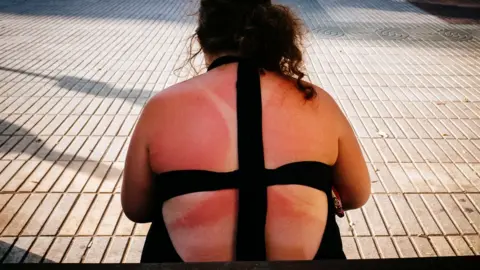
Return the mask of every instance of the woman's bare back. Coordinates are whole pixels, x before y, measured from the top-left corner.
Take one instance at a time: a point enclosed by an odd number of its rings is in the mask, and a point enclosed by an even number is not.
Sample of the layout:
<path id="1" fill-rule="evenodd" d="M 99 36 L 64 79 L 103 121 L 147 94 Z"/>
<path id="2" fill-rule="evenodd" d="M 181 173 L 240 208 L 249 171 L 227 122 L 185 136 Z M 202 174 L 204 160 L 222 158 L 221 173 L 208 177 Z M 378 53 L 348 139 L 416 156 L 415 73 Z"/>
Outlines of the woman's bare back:
<path id="1" fill-rule="evenodd" d="M 148 142 L 150 165 L 154 173 L 194 169 L 221 172 L 229 172 L 238 169 L 236 105 L 236 64 L 222 67 L 166 90 L 152 99 L 151 105 L 156 112 L 150 123 Z M 271 73 L 267 73 L 261 77 L 263 112 L 263 140 L 266 169 L 274 169 L 286 164 L 302 161 L 316 161 L 331 165 L 335 164 L 338 155 L 339 119 L 343 117 L 330 96 L 318 88 L 318 97 L 311 101 L 305 101 L 303 95 L 295 89 L 295 82 Z M 189 194 L 176 197 L 165 202 L 163 209 L 164 220 L 175 248 L 184 261 L 230 261 L 234 253 L 237 206 L 237 193 L 234 189 Z M 326 194 L 313 188 L 297 185 L 268 187 L 268 209 L 266 227 L 266 240 L 267 256 L 269 260 L 311 259 L 315 256 L 322 238 L 328 211 Z M 324 181 L 319 175 L 318 181 Z"/>

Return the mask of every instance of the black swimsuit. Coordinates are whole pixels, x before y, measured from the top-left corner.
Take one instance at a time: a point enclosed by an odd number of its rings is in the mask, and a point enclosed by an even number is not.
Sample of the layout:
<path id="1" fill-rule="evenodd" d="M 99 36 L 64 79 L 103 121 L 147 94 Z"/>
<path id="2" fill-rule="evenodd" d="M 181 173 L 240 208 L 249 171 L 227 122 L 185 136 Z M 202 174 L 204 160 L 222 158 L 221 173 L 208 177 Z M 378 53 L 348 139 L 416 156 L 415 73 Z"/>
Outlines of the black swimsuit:
<path id="1" fill-rule="evenodd" d="M 333 168 L 323 163 L 310 161 L 290 163 L 275 169 L 266 169 L 264 165 L 262 130 L 262 111 L 259 68 L 249 60 L 231 56 L 226 56 L 218 59 L 211 64 L 208 71 L 222 65 L 238 62 L 237 83 L 237 116 L 239 169 L 232 172 L 217 172 L 197 170 L 172 171 L 156 175 L 153 186 L 156 199 L 154 208 L 154 218 L 146 239 L 141 260 L 144 263 L 183 262 L 172 243 L 163 219 L 162 208 L 165 201 L 178 196 L 196 192 L 213 191 L 228 189 L 238 189 L 238 209 L 235 260 L 240 261 L 266 261 L 265 229 L 267 206 L 267 186 L 292 184 L 307 186 L 325 192 L 328 199 L 328 218 L 320 246 L 314 259 L 345 259 L 339 230 L 335 218 L 335 210 L 332 195 Z"/>

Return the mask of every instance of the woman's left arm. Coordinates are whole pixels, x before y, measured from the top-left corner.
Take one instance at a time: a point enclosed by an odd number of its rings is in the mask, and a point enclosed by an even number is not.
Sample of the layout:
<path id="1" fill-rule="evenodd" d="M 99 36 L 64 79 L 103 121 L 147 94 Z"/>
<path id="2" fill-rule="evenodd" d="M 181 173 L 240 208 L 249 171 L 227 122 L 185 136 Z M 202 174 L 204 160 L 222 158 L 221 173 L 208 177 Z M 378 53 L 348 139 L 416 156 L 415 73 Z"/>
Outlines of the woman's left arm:
<path id="1" fill-rule="evenodd" d="M 121 195 L 122 208 L 128 218 L 133 221 L 139 223 L 152 222 L 152 203 L 153 191 L 152 189 L 153 173 L 150 166 L 148 144 L 148 140 L 151 124 L 151 120 L 153 120 L 152 113 L 148 102 L 139 119 L 132 136 L 126 158 Z"/>

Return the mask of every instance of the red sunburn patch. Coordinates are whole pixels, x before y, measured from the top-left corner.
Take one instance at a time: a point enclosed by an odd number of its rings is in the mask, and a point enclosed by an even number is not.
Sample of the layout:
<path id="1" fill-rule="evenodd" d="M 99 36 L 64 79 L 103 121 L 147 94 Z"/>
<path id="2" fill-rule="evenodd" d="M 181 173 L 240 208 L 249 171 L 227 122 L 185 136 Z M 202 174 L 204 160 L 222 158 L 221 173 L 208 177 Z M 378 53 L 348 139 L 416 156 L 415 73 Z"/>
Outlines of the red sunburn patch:
<path id="1" fill-rule="evenodd" d="M 204 199 L 194 207 L 188 210 L 181 216 L 170 223 L 169 226 L 172 230 L 183 228 L 192 228 L 200 226 L 206 226 L 213 225 L 225 218 L 232 217 L 236 212 L 236 198 L 234 190 L 224 190 L 222 191 L 216 191 L 210 195 L 206 195 Z"/>
<path id="2" fill-rule="evenodd" d="M 274 207 L 270 207 L 268 213 L 273 219 L 280 216 L 284 218 L 286 217 L 290 218 L 294 220 L 315 221 L 319 218 L 317 214 L 319 208 L 315 207 L 320 203 L 316 202 L 307 201 L 311 196 L 302 197 L 297 194 L 291 193 L 286 194 L 274 189 L 270 189 L 268 195 L 269 193 L 269 204 L 274 205 Z M 305 195 L 303 192 L 299 194 Z"/>

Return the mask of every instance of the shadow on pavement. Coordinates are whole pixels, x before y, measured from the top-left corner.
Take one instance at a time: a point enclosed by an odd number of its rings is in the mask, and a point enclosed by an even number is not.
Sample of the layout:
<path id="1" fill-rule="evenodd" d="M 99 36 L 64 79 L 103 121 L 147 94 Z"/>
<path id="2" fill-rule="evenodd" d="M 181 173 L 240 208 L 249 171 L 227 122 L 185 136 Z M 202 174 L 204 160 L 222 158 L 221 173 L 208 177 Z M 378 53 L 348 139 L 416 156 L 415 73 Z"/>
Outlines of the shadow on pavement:
<path id="1" fill-rule="evenodd" d="M 30 143 L 23 149 L 18 149 L 14 146 L 10 149 L 7 148 L 6 152 L 0 152 L 0 156 L 2 156 L 8 152 L 12 151 L 18 154 L 24 153 L 33 156 L 48 160 L 61 160 L 65 161 L 80 160 L 88 160 L 88 157 L 85 157 L 56 151 L 45 146 L 45 142 L 35 134 L 30 133 L 30 131 L 25 129 L 22 127 L 3 119 L 0 119 L 0 135 L 3 135 L 2 132 L 8 129 L 13 136 L 16 134 L 22 134 L 21 137 L 32 137 L 31 143 Z M 39 77 L 45 78 L 57 81 L 58 86 L 71 91 L 80 92 L 93 95 L 98 95 L 105 97 L 116 98 L 117 95 L 124 90 L 115 88 L 106 83 L 87 80 L 70 76 L 64 76 L 59 78 L 32 72 L 0 67 L 0 70 L 19 73 Z M 106 165 L 98 161 L 98 166 L 93 175 L 102 179 L 103 175 L 95 175 L 99 172 L 112 172 L 119 176 L 122 172 L 115 167 Z M 94 93 L 89 90 L 87 91 L 83 86 L 88 83 L 93 83 L 100 86 L 101 91 L 96 92 Z M 134 89 L 129 91 L 129 96 L 139 97 L 143 91 Z M 136 102 L 125 97 L 126 102 Z M 1 143 L 0 146 L 1 146 L 7 143 L 8 139 Z M 114 96 L 109 94 L 116 92 Z"/>
<path id="2" fill-rule="evenodd" d="M 443 1 L 441 0 L 431 0 L 427 1 L 423 0 L 408 0 L 408 2 L 412 4 L 426 12 L 435 16 L 439 17 L 449 23 L 454 24 L 480 24 L 480 1 L 475 2 L 462 0 Z"/>
<path id="3" fill-rule="evenodd" d="M 61 76 L 59 77 L 46 75 L 39 73 L 32 72 L 18 69 L 14 69 L 0 66 L 0 71 L 14 72 L 15 73 L 38 77 L 52 80 L 57 82 L 56 85 L 62 88 L 70 91 L 81 92 L 91 95 L 114 98 L 117 96 L 110 93 L 116 93 L 117 95 L 121 92 L 127 92 L 129 97 L 137 97 L 142 94 L 142 90 L 134 89 L 128 90 L 126 91 L 122 89 L 117 88 L 107 83 L 98 81 L 88 80 L 72 76 Z M 85 88 L 84 86 L 89 84 L 97 86 L 94 88 Z M 127 98 L 126 101 L 130 101 Z"/>
<path id="4" fill-rule="evenodd" d="M 27 263 L 56 263 L 50 260 L 45 259 L 41 256 L 28 251 L 6 242 L 0 240 L 0 263 L 18 263 L 22 262 Z"/>
<path id="5" fill-rule="evenodd" d="M 0 13 L 27 16 L 43 16 L 74 17 L 100 19 L 133 20 L 151 20 L 177 22 L 185 23 L 191 21 L 191 16 L 194 12 L 198 1 L 194 0 L 137 0 L 133 1 L 129 0 L 58 0 L 54 1 L 42 0 L 30 0 L 26 1 L 20 0 L 0 0 Z"/>
<path id="6" fill-rule="evenodd" d="M 19 155 L 23 153 L 23 154 L 27 154 L 31 157 L 36 156 L 42 160 L 57 161 L 88 161 L 88 155 L 87 157 L 60 152 L 45 146 L 46 141 L 41 140 L 37 135 L 33 134 L 21 127 L 9 122 L 4 121 L 0 123 L 2 125 L 9 126 L 9 130 L 15 130 L 23 135 L 20 137 L 32 137 L 31 143 L 23 149 L 16 149 L 14 147 L 6 152 L 12 151 Z M 108 165 L 100 161 L 95 161 L 97 162 L 97 166 L 91 174 L 90 177 L 94 177 L 96 179 L 102 179 L 109 173 L 116 175 L 121 175 L 124 171 L 117 168 L 112 165 Z M 0 157 L 8 153 L 0 152 Z M 81 169 L 77 172 L 81 174 L 85 172 Z M 92 149 L 96 146 L 92 145 Z M 35 183 L 38 185 L 41 183 Z M 8 140 L 3 143 L 5 144 Z M 2 188 L 0 185 L 0 190 Z M 1 142 L 0 146 L 2 146 Z"/>

